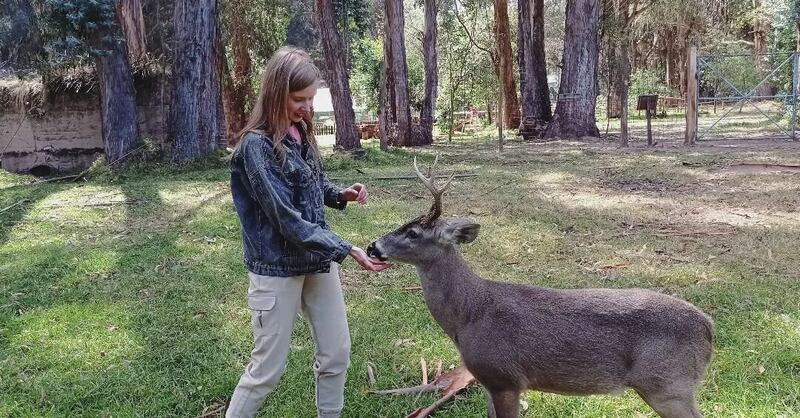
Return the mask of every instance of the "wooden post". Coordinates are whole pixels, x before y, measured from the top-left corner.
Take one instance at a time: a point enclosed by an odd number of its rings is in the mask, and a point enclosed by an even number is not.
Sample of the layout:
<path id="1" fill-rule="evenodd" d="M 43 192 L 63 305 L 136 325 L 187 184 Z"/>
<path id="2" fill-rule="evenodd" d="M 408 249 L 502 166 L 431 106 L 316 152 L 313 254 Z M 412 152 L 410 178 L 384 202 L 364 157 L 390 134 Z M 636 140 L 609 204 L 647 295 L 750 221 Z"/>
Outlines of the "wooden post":
<path id="1" fill-rule="evenodd" d="M 695 144 L 697 138 L 698 126 L 698 101 L 698 84 L 697 61 L 697 46 L 689 46 L 688 57 L 686 101 L 686 117 L 685 140 L 684 145 L 690 146 Z"/>
<path id="2" fill-rule="evenodd" d="M 647 130 L 647 145 L 650 146 L 654 146 L 652 135 L 651 124 L 651 119 L 652 113 L 650 107 L 648 106 L 646 110 Z"/>

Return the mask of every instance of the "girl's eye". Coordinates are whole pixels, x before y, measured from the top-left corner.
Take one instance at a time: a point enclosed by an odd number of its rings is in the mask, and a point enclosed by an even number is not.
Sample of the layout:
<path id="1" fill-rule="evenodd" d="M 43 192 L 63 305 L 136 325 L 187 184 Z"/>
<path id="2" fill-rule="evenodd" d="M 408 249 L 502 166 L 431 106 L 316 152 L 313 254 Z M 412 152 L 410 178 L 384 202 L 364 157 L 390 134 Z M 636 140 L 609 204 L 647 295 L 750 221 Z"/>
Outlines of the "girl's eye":
<path id="1" fill-rule="evenodd" d="M 413 239 L 418 237 L 418 233 L 417 232 L 413 230 L 409 230 L 407 233 L 407 235 L 408 237 Z"/>

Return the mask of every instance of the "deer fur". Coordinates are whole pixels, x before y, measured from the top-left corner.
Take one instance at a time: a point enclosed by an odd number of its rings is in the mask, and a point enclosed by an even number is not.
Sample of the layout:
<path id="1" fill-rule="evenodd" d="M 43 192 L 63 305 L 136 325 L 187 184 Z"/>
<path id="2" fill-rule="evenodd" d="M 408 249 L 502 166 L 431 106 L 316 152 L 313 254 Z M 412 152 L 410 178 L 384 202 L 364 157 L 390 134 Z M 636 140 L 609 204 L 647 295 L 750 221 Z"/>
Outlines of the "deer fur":
<path id="1" fill-rule="evenodd" d="M 702 418 L 695 398 L 712 357 L 713 325 L 709 317 L 693 305 L 674 297 L 644 289 L 555 289 L 485 280 L 474 273 L 463 257 L 458 246 L 476 240 L 480 226 L 467 218 L 431 219 L 422 216 L 369 244 L 368 254 L 383 260 L 389 259 L 414 265 L 420 277 L 425 302 L 433 317 L 455 344 L 466 367 L 486 389 L 489 395 L 489 416 L 504 418 L 518 417 L 520 392 L 530 389 L 568 395 L 615 394 L 632 387 L 662 418 Z"/>

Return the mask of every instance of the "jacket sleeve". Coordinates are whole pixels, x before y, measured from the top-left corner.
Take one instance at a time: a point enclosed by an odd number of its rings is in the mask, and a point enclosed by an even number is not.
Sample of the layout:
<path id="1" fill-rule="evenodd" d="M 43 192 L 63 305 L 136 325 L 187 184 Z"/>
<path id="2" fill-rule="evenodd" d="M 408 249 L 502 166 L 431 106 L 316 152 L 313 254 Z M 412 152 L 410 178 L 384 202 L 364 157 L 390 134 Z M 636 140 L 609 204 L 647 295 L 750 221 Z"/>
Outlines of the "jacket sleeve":
<path id="1" fill-rule="evenodd" d="M 288 241 L 322 257 L 340 263 L 346 258 L 352 246 L 334 233 L 316 224 L 302 219 L 301 213 L 294 208 L 290 192 L 287 188 L 275 187 L 282 179 L 275 168 L 271 166 L 272 155 L 265 155 L 265 148 L 260 141 L 249 141 L 243 145 L 243 157 L 245 171 L 252 186 L 256 198 L 270 224 L 280 232 Z"/>
<path id="2" fill-rule="evenodd" d="M 343 189 L 337 186 L 328 179 L 326 175 L 323 170 L 322 175 L 322 179 L 324 200 L 324 204 L 329 207 L 340 210 L 344 210 L 348 202 L 339 200 L 339 196 Z"/>

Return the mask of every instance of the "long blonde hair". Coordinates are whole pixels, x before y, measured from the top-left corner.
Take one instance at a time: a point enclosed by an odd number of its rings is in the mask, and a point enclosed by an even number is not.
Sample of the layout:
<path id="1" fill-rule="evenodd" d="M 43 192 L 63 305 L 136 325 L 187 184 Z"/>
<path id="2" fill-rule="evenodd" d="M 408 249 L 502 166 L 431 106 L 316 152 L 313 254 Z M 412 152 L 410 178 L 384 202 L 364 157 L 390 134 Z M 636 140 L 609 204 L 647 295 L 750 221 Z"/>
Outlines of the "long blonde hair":
<path id="1" fill-rule="evenodd" d="M 240 145 L 245 134 L 252 132 L 269 135 L 272 139 L 275 154 L 281 161 L 285 160 L 285 146 L 282 141 L 287 134 L 291 123 L 286 112 L 289 93 L 299 91 L 304 89 L 321 79 L 321 74 L 308 53 L 298 48 L 286 46 L 279 49 L 268 61 L 264 70 L 260 89 L 257 100 L 243 129 L 237 136 Z M 304 130 L 315 160 L 319 161 L 319 152 L 314 135 L 312 122 L 313 108 L 308 115 L 304 117 L 301 125 Z"/>

